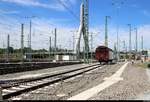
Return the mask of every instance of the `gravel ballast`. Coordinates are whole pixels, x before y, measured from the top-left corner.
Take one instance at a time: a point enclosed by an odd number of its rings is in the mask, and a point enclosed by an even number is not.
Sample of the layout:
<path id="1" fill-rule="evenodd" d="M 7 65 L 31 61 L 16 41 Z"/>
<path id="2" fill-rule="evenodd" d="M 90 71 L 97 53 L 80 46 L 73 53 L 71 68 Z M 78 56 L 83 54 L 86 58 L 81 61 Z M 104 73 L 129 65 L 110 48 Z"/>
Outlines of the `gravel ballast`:
<path id="1" fill-rule="evenodd" d="M 104 90 L 94 97 L 93 97 L 89 100 L 129 100 L 144 99 L 144 100 L 147 98 L 142 97 L 144 98 L 139 98 L 139 94 L 140 96 L 142 95 L 149 90 L 150 92 L 150 81 L 149 81 L 147 73 L 146 74 L 147 69 L 139 67 L 131 66 L 133 65 L 129 64 L 128 67 L 127 67 L 122 75 L 122 76 L 124 80 L 122 81 L 120 81 L 116 84 L 115 84 L 108 88 Z"/>
<path id="2" fill-rule="evenodd" d="M 88 73 L 86 73 L 75 78 L 74 78 L 67 80 L 66 80 L 61 83 L 57 83 L 54 85 L 52 85 L 30 92 L 17 96 L 16 98 L 20 98 L 22 100 L 65 100 L 84 91 L 93 87 L 96 86 L 104 81 L 103 79 L 106 77 L 109 77 L 113 75 L 124 63 L 119 63 L 115 65 L 106 65 L 101 68 L 98 68 L 98 69 Z"/>

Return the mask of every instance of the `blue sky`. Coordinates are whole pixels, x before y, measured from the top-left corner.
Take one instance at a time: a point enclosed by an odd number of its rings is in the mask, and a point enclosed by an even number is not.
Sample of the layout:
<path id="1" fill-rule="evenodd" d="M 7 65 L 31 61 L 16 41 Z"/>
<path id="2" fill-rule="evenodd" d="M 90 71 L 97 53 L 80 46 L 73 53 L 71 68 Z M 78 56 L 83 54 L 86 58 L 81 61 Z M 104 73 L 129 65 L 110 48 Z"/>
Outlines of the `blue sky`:
<path id="1" fill-rule="evenodd" d="M 12 46 L 16 47 L 20 47 L 20 23 L 25 23 L 25 46 L 27 46 L 27 41 L 29 30 L 29 20 L 24 17 L 37 16 L 31 21 L 33 21 L 32 44 L 33 48 L 37 49 L 40 48 L 44 48 L 48 49 L 48 39 L 51 35 L 53 40 L 53 35 L 52 31 L 56 26 L 58 29 L 58 46 L 65 48 L 72 48 L 72 41 L 73 31 L 77 31 L 79 26 L 80 9 L 80 5 L 83 0 L 0 0 L 0 28 L 1 34 L 0 47 L 6 47 L 6 40 L 7 34 L 10 34 Z M 90 32 L 96 32 L 94 33 L 101 32 L 94 36 L 94 47 L 104 44 L 104 26 L 105 16 L 111 16 L 111 20 L 110 18 L 109 22 L 108 30 L 109 34 L 109 45 L 112 49 L 116 39 L 116 29 L 117 25 L 119 26 L 120 46 L 122 46 L 121 41 L 125 40 L 128 48 L 128 28 L 127 24 L 132 24 L 132 28 L 138 27 L 139 37 L 139 49 L 140 47 L 140 36 L 144 35 L 144 49 L 150 49 L 149 44 L 150 44 L 149 40 L 150 34 L 149 35 L 150 29 L 150 6 L 149 8 L 150 0 L 89 0 L 89 14 L 90 22 L 89 20 L 90 28 Z M 135 32 L 133 29 L 132 33 L 132 37 L 133 49 L 135 44 Z M 69 12 L 59 1 L 61 1 L 70 10 L 74 13 L 74 15 Z M 116 14 L 118 9 L 118 15 Z"/>

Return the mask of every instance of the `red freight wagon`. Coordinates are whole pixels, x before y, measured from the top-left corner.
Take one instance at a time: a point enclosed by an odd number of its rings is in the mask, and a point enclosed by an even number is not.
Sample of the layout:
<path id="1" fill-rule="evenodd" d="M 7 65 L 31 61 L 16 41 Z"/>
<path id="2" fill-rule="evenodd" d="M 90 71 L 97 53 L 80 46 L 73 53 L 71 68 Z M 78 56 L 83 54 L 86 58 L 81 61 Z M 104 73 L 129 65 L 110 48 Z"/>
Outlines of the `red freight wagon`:
<path id="1" fill-rule="evenodd" d="M 101 63 L 102 62 L 107 62 L 105 63 L 112 62 L 114 58 L 113 50 L 105 46 L 100 46 L 96 48 L 95 55 L 96 59 Z"/>

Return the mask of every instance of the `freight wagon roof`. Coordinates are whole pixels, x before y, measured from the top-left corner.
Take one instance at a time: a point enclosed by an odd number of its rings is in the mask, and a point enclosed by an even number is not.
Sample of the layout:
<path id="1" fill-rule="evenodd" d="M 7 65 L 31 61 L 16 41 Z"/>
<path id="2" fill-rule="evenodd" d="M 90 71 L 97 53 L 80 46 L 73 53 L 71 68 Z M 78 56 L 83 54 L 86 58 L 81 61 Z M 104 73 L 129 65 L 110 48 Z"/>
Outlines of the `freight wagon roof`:
<path id="1" fill-rule="evenodd" d="M 100 46 L 96 48 L 99 49 L 109 49 L 110 51 L 114 51 L 113 50 L 105 46 Z"/>

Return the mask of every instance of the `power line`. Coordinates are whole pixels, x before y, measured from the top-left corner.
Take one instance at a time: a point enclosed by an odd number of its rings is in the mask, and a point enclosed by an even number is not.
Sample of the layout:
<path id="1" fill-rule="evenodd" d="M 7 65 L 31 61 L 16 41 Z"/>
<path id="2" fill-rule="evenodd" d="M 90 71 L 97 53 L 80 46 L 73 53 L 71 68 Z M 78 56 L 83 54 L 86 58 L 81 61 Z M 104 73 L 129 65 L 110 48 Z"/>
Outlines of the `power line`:
<path id="1" fill-rule="evenodd" d="M 79 17 L 68 7 L 62 2 L 64 1 L 58 0 L 58 1 L 67 11 L 68 9 L 68 13 L 69 11 L 78 21 L 79 19 Z"/>
<path id="2" fill-rule="evenodd" d="M 121 7 L 121 6 L 125 4 L 125 0 L 112 0 L 112 7 L 113 5 L 116 9 L 116 16 L 118 19 L 119 15 L 119 10 Z M 117 34 L 117 52 L 118 60 L 120 59 L 119 55 L 120 57 L 120 52 L 119 48 L 120 50 L 119 42 L 119 38 L 120 40 L 119 35 L 119 24 L 117 22 L 117 28 L 116 26 Z"/>
<path id="3" fill-rule="evenodd" d="M 71 7 L 73 7 L 73 5 L 71 1 L 69 0 L 66 1 L 69 2 Z"/>
<path id="4" fill-rule="evenodd" d="M 18 26 L 18 28 L 16 28 L 17 26 L 16 27 L 14 27 L 15 24 L 6 24 L 6 23 L 2 23 L 0 22 L 1 25 L 4 25 L 0 27 L 4 27 L 4 28 L 7 28 L 12 30 L 12 28 L 15 29 L 16 31 L 20 31 L 18 30 L 19 26 Z M 5 26 L 4 26 L 5 25 Z"/>

